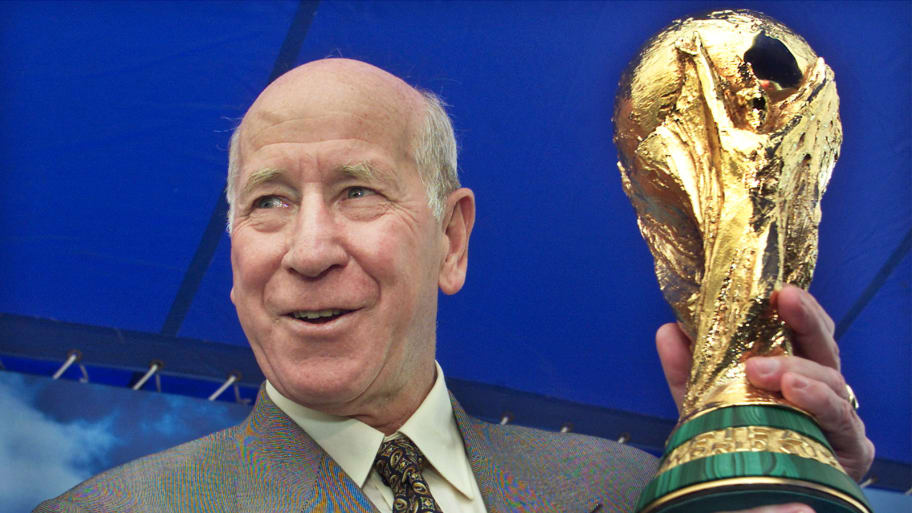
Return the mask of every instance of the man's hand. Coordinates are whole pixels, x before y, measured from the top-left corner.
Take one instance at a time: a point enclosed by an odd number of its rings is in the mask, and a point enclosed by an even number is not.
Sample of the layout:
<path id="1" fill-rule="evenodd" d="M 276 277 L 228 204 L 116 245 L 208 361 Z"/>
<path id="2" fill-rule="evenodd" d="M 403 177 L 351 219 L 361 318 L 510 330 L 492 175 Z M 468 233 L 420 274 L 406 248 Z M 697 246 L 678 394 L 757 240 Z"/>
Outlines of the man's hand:
<path id="1" fill-rule="evenodd" d="M 765 357 L 753 357 L 746 361 L 747 377 L 752 384 L 765 390 L 781 392 L 787 400 L 814 416 L 835 450 L 838 460 L 852 478 L 859 481 L 869 469 L 874 458 L 874 444 L 866 437 L 864 425 L 849 402 L 849 397 L 840 368 L 839 352 L 834 336 L 834 322 L 810 294 L 798 287 L 787 285 L 770 299 L 780 315 L 792 330 L 795 356 Z M 677 324 L 670 323 L 660 327 L 656 335 L 657 348 L 672 396 L 680 409 L 692 361 L 690 347 L 692 343 Z M 793 506 L 775 506 L 772 512 L 787 513 L 793 511 Z M 755 512 L 767 513 L 762 508 Z"/>

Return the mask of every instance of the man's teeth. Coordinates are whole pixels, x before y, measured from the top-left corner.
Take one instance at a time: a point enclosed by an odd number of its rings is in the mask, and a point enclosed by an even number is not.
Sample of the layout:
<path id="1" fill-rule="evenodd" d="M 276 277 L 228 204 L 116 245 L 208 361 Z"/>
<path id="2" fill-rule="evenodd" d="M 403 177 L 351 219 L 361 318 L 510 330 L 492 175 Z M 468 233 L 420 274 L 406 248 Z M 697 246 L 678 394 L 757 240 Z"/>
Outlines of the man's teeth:
<path id="1" fill-rule="evenodd" d="M 313 320 L 338 316 L 342 314 L 345 311 L 338 309 L 326 309 L 328 310 L 310 311 L 298 311 L 293 313 L 293 315 L 296 319 Z"/>

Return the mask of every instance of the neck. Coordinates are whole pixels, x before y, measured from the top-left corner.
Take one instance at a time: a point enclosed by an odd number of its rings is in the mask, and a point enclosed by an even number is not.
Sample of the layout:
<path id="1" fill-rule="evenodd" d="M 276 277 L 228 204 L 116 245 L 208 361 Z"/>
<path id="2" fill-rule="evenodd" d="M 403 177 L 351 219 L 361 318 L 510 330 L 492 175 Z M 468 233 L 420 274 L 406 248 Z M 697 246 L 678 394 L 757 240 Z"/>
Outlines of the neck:
<path id="1" fill-rule="evenodd" d="M 398 431 L 420 406 L 431 391 L 436 379 L 436 365 L 426 372 L 422 372 L 422 376 L 415 376 L 409 381 L 407 386 L 403 387 L 383 400 L 373 408 L 369 414 L 353 414 L 352 417 L 380 431 L 386 435 L 390 435 Z"/>

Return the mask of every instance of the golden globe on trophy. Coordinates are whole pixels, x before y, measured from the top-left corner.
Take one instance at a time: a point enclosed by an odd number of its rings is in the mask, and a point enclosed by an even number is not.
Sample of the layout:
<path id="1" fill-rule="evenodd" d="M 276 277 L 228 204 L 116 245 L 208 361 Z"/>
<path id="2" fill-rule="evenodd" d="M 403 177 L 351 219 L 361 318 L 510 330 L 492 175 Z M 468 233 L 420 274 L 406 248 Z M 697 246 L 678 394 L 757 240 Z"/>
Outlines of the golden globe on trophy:
<path id="1" fill-rule="evenodd" d="M 816 262 L 820 201 L 839 153 L 842 135 L 834 73 L 801 37 L 777 21 L 755 12 L 727 10 L 675 21 L 647 42 L 621 79 L 615 107 L 615 139 L 624 189 L 636 211 L 639 227 L 653 254 L 659 285 L 685 331 L 693 339 L 693 364 L 678 424 L 668 439 L 658 473 L 643 492 L 637 509 L 642 513 L 711 512 L 790 502 L 804 502 L 820 513 L 869 513 L 871 509 L 859 487 L 842 469 L 824 435 L 811 416 L 786 402 L 781 396 L 754 388 L 746 379 L 744 361 L 751 356 L 791 354 L 790 332 L 770 305 L 771 295 L 786 282 L 807 288 Z"/>

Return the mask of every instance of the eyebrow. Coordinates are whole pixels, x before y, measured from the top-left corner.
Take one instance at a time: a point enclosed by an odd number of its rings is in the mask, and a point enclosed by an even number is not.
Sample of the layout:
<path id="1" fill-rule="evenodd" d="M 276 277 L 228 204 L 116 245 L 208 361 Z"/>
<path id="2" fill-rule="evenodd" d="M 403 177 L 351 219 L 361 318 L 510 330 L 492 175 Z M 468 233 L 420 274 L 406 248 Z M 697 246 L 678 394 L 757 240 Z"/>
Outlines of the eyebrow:
<path id="1" fill-rule="evenodd" d="M 381 177 L 384 173 L 369 162 L 365 161 L 346 164 L 339 167 L 339 171 L 348 177 L 360 180 L 375 180 Z"/>
<path id="2" fill-rule="evenodd" d="M 342 165 L 337 168 L 337 171 L 349 178 L 366 181 L 389 181 L 389 174 L 370 162 L 366 161 L 359 161 Z M 284 178 L 285 172 L 277 168 L 264 168 L 251 173 L 240 193 L 242 198 L 247 195 L 261 184 L 276 181 L 280 181 Z"/>
<path id="3" fill-rule="evenodd" d="M 282 177 L 284 173 L 280 169 L 272 168 L 266 168 L 252 172 L 248 178 L 241 192 L 242 197 L 247 195 L 259 185 L 267 182 L 274 181 L 278 178 Z"/>

